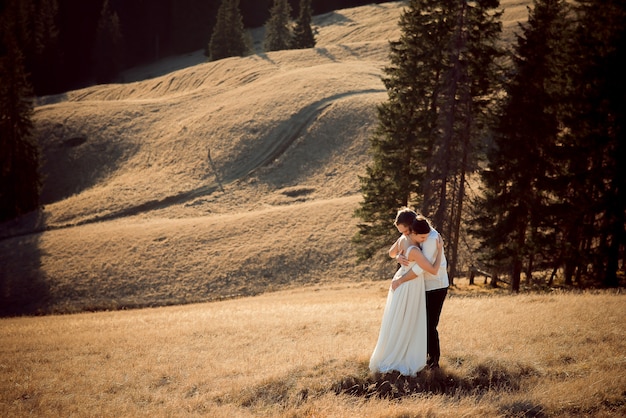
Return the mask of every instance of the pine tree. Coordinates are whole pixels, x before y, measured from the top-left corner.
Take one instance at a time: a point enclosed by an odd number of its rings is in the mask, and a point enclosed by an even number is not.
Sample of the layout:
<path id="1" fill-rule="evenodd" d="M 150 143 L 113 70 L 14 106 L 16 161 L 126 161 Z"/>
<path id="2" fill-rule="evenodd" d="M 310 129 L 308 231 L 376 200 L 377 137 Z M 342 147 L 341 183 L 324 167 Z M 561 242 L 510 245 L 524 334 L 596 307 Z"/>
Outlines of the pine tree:
<path id="1" fill-rule="evenodd" d="M 227 13 L 227 9 L 229 5 L 229 0 L 222 0 L 221 4 L 218 10 L 215 24 L 210 41 L 204 54 L 214 61 L 231 56 L 229 49 Z"/>
<path id="2" fill-rule="evenodd" d="M 494 147 L 488 152 L 488 167 L 482 174 L 485 191 L 481 230 L 475 234 L 482 238 L 482 245 L 488 249 L 489 264 L 496 269 L 511 265 L 511 290 L 519 291 L 521 274 L 525 265 L 528 279 L 539 254 L 554 254 L 554 243 L 551 253 L 546 246 L 555 240 L 555 209 L 559 203 L 556 199 L 563 185 L 559 183 L 561 166 L 558 149 L 560 128 L 560 108 L 564 99 L 567 47 L 565 43 L 571 36 L 571 25 L 566 18 L 568 11 L 564 0 L 536 0 L 533 9 L 529 9 L 528 23 L 521 26 L 522 34 L 517 36 L 517 44 L 512 59 L 514 66 L 507 87 L 507 94 L 494 136 Z M 549 256 L 542 261 L 549 264 L 554 262 Z"/>
<path id="3" fill-rule="evenodd" d="M 563 120 L 567 129 L 564 134 L 563 146 L 567 162 L 568 186 L 564 197 L 567 214 L 562 224 L 564 238 L 562 246 L 565 262 L 565 279 L 570 283 L 575 279 L 580 286 L 586 278 L 594 283 L 615 286 L 619 283 L 617 273 L 621 253 L 622 261 L 626 243 L 624 228 L 626 217 L 626 140 L 625 136 L 626 106 L 626 87 L 622 76 L 626 73 L 624 59 L 626 52 L 626 5 L 623 1 L 613 0 L 607 1 L 590 0 L 579 2 L 579 18 L 570 65 L 572 85 L 568 102 L 571 106 Z"/>
<path id="4" fill-rule="evenodd" d="M 101 11 L 97 29 L 96 42 L 94 53 L 94 60 L 96 80 L 99 83 L 106 83 L 110 82 L 116 77 L 123 66 L 123 40 L 118 16 L 111 8 L 108 0 L 105 0 Z"/>
<path id="5" fill-rule="evenodd" d="M 388 101 L 378 106 L 378 125 L 370 141 L 370 150 L 372 161 L 367 168 L 366 176 L 360 178 L 363 200 L 355 214 L 363 221 L 358 226 L 359 230 L 353 239 L 360 259 L 369 258 L 385 244 L 391 241 L 397 232 L 391 222 L 398 208 L 419 203 L 416 193 L 425 176 L 426 168 L 424 163 L 430 155 L 436 125 L 437 113 L 435 102 L 440 78 L 440 64 L 447 40 L 445 36 L 449 32 L 442 14 L 424 14 L 420 11 L 434 9 L 439 1 L 412 1 L 400 18 L 401 38 L 390 42 L 390 66 L 383 69 L 385 75 L 383 81 L 387 90 Z"/>
<path id="6" fill-rule="evenodd" d="M 494 94 L 493 78 L 496 72 L 493 64 L 500 53 L 496 45 L 500 31 L 499 14 L 492 11 L 499 3 L 490 1 L 474 2 L 451 0 L 411 0 L 400 19 L 401 38 L 391 43 L 390 66 L 385 68 L 383 81 L 388 92 L 388 101 L 377 108 L 379 124 L 371 140 L 372 162 L 367 169 L 367 175 L 361 178 L 363 201 L 355 214 L 363 220 L 353 241 L 358 244 L 360 258 L 370 257 L 384 242 L 390 242 L 396 233 L 391 222 L 397 209 L 406 205 L 418 207 L 422 213 L 433 218 L 436 227 L 447 236 L 452 246 L 449 261 L 453 267 L 456 262 L 456 250 L 460 236 L 460 216 L 463 211 L 465 175 L 473 169 L 472 163 L 477 142 L 484 136 L 485 114 Z M 454 277 L 454 266 L 450 273 Z"/>
<path id="7" fill-rule="evenodd" d="M 174 53 L 184 53 L 197 50 L 199 45 L 204 45 L 205 49 L 205 55 L 209 57 L 208 46 L 212 32 L 212 28 L 215 26 L 217 13 L 220 3 L 215 1 L 193 0 L 178 0 L 175 2 L 171 2 L 170 8 L 171 24 L 171 41 Z"/>
<path id="8" fill-rule="evenodd" d="M 444 11 L 448 14 L 451 25 L 448 45 L 444 52 L 442 66 L 442 83 L 437 95 L 438 111 L 437 134 L 427 166 L 428 172 L 421 189 L 424 199 L 421 210 L 430 216 L 447 239 L 447 254 L 449 258 L 449 272 L 452 279 L 456 274 L 460 242 L 465 233 L 461 228 L 464 218 L 464 207 L 467 199 L 466 192 L 467 178 L 477 170 L 477 155 L 485 139 L 490 112 L 498 87 L 496 81 L 499 73 L 498 60 L 502 53 L 498 45 L 501 28 L 500 18 L 502 13 L 495 10 L 498 6 L 498 1 L 485 0 L 476 2 L 464 1 L 442 2 Z"/>
<path id="9" fill-rule="evenodd" d="M 276 51 L 289 49 L 292 41 L 292 35 L 290 25 L 290 19 L 291 7 L 287 0 L 274 0 L 274 4 L 270 11 L 270 16 L 265 25 L 264 48 L 265 51 Z"/>
<path id="10" fill-rule="evenodd" d="M 291 41 L 291 49 L 300 49 L 313 48 L 316 43 L 315 37 L 311 25 L 312 15 L 311 4 L 311 0 L 300 0 L 299 9 L 299 15 L 295 23 L 293 30 L 293 37 Z"/>
<path id="11" fill-rule="evenodd" d="M 242 18 L 239 8 L 239 0 L 223 0 L 218 11 L 216 21 L 208 47 L 208 56 L 213 61 L 229 57 L 238 56 L 244 56 L 249 50 Z"/>
<path id="12" fill-rule="evenodd" d="M 11 219 L 33 210 L 39 206 L 40 181 L 39 172 L 39 150 L 32 136 L 32 115 L 33 107 L 31 99 L 32 91 L 24 71 L 22 54 L 17 44 L 15 11 L 10 3 L 0 13 L 0 91 L 0 221 Z"/>
<path id="13" fill-rule="evenodd" d="M 32 73 L 32 82 L 34 90 L 37 95 L 43 95 L 58 92 L 60 86 L 64 85 L 63 58 L 62 49 L 60 43 L 60 33 L 57 26 L 58 12 L 58 5 L 57 0 L 41 0 L 35 17 L 34 44 L 34 53 Z"/>

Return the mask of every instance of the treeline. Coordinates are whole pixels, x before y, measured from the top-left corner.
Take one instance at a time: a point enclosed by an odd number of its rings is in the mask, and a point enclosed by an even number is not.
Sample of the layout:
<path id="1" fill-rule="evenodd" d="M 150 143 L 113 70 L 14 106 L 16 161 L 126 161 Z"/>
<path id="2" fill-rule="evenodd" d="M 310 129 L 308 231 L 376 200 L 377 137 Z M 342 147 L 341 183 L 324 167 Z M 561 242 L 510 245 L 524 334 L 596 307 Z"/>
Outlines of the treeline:
<path id="1" fill-rule="evenodd" d="M 363 201 L 357 212 L 362 221 L 354 238 L 361 258 L 370 257 L 393 240 L 397 232 L 391 222 L 398 207 L 412 206 L 430 218 L 445 238 L 450 277 L 458 276 L 461 269 L 478 268 L 491 274 L 493 284 L 505 278 L 517 292 L 523 276 L 529 284 L 553 285 L 557 276 L 567 284 L 617 286 L 624 277 L 626 204 L 626 141 L 624 129 L 626 106 L 626 3 L 619 0 L 535 0 L 511 50 L 502 50 L 499 1 L 412 0 L 400 20 L 401 39 L 391 44 L 391 63 L 384 71 L 389 100 L 378 107 L 379 126 L 371 139 L 372 162 L 361 180 Z"/>
<path id="2" fill-rule="evenodd" d="M 295 48 L 309 48 L 315 46 L 314 31 L 310 26 L 313 7 L 320 13 L 338 8 L 370 3 L 366 1 L 280 0 L 155 0 L 150 2 L 135 0 L 0 0 L 0 222 L 16 218 L 38 208 L 41 182 L 40 167 L 40 151 L 32 136 L 33 97 L 61 92 L 87 84 L 117 81 L 120 73 L 125 68 L 165 56 L 204 48 L 207 56 L 213 60 L 251 53 L 251 42 L 245 31 L 246 27 L 266 26 L 264 47 L 268 51 Z M 297 4 L 293 14 L 292 2 Z"/>
<path id="3" fill-rule="evenodd" d="M 54 94 L 95 82 L 111 78 L 111 74 L 136 65 L 150 62 L 169 55 L 185 53 L 206 48 L 216 23 L 221 0 L 99 0 L 95 1 L 73 0 L 1 0 L 0 10 L 16 23 L 16 39 L 24 57 L 24 65 L 36 95 Z M 274 0 L 239 0 L 238 5 L 245 28 L 261 27 L 268 21 Z M 319 14 L 342 8 L 374 3 L 370 0 L 311 0 L 312 13 Z M 292 19 L 296 19 L 299 13 L 299 0 L 288 0 Z M 114 60 L 114 65 L 107 66 L 105 74 L 97 73 L 103 64 L 109 63 Z"/>
<path id="4" fill-rule="evenodd" d="M 270 11 L 270 15 L 265 25 L 263 48 L 264 52 L 276 51 L 290 49 L 300 49 L 313 48 L 316 43 L 314 30 L 311 25 L 312 17 L 311 0 L 299 0 L 299 13 L 294 22 L 291 16 L 291 8 L 287 0 L 273 0 L 273 5 Z M 251 38 L 245 29 L 242 16 L 238 6 L 240 0 L 222 0 L 218 13 L 217 18 L 210 41 L 204 54 L 212 60 L 216 60 L 236 56 L 243 56 L 255 52 Z"/>

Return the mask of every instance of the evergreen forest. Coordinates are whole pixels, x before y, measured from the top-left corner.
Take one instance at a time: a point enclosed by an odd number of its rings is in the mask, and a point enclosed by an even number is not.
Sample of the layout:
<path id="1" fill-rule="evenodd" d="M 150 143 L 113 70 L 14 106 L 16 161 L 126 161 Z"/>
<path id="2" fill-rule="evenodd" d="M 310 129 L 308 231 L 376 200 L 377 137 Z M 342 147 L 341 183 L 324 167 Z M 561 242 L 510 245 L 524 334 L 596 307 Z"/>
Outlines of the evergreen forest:
<path id="1" fill-rule="evenodd" d="M 400 20 L 402 38 L 391 43 L 390 63 L 383 77 L 389 99 L 378 107 L 379 125 L 371 140 L 372 162 L 361 180 L 363 200 L 356 214 L 362 221 L 353 240 L 358 246 L 363 260 L 379 252 L 398 234 L 391 222 L 398 208 L 408 205 L 430 218 L 445 240 L 450 278 L 463 274 L 458 268 L 460 258 L 474 270 L 490 276 L 495 287 L 502 278 L 517 292 L 521 281 L 551 286 L 559 274 L 566 285 L 617 287 L 624 276 L 626 204 L 626 154 L 624 132 L 626 89 L 624 82 L 626 47 L 626 5 L 621 1 L 593 1 L 535 0 L 530 8 L 528 21 L 520 25 L 516 42 L 507 49 L 498 41 L 501 29 L 499 1 L 411 0 Z"/>

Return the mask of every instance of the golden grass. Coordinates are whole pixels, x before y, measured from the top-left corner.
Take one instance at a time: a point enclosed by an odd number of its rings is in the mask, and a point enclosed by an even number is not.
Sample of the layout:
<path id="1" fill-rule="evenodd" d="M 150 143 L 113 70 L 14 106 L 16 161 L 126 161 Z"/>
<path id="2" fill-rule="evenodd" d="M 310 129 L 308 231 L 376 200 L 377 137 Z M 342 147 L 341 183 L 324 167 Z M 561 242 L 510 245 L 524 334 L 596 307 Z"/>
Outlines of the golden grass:
<path id="1" fill-rule="evenodd" d="M 331 206 L 321 199 L 287 205 L 269 206 L 255 211 L 180 219 L 144 219 L 137 217 L 51 231 L 41 234 L 0 241 L 4 275 L 1 313 L 10 314 L 32 314 L 71 313 L 86 310 L 105 310 L 191 303 L 251 295 L 314 283 L 361 280 L 381 275 L 370 266 L 354 264 L 354 250 L 349 243 L 357 222 L 352 216 L 356 196 L 333 199 Z M 385 268 L 394 269 L 390 262 Z"/>
<path id="2" fill-rule="evenodd" d="M 3 376 L 0 386 L 0 416 L 238 416 L 329 417 L 362 416 L 376 417 L 465 416 L 616 416 L 626 414 L 626 331 L 622 322 L 626 312 L 625 296 L 617 293 L 561 293 L 537 295 L 470 297 L 454 295 L 446 301 L 441 319 L 442 367 L 440 373 L 422 372 L 418 384 L 431 390 L 395 394 L 396 398 L 377 396 L 377 391 L 350 392 L 344 383 L 375 386 L 382 383 L 368 373 L 367 362 L 376 342 L 388 281 L 313 286 L 209 304 L 31 318 L 8 318 L 0 320 L 0 366 Z"/>
<path id="3" fill-rule="evenodd" d="M 319 33 L 317 49 L 279 52 L 178 67 L 178 71 L 150 68 L 156 78 L 142 80 L 139 69 L 132 74 L 138 82 L 89 88 L 46 99 L 35 110 L 36 130 L 44 146 L 48 204 L 37 220 L 34 215 L 2 227 L 0 245 L 0 310 L 8 314 L 44 314 L 171 305 L 179 306 L 57 316 L 0 319 L 0 416 L 210 416 L 325 417 L 626 416 L 625 300 L 620 293 L 550 293 L 510 296 L 506 290 L 468 285 L 458 278 L 442 314 L 443 369 L 408 381 L 368 374 L 367 364 L 377 336 L 389 281 L 371 281 L 391 277 L 391 262 L 357 265 L 349 242 L 358 221 L 351 216 L 359 201 L 358 177 L 369 160 L 367 139 L 375 125 L 375 105 L 386 99 L 380 69 L 387 64 L 387 41 L 398 36 L 397 21 L 404 1 L 343 10 L 316 17 Z M 518 21 L 525 21 L 527 1 L 503 0 L 505 41 L 511 42 Z M 215 177 L 205 158 L 209 147 L 226 189 L 219 192 Z"/>

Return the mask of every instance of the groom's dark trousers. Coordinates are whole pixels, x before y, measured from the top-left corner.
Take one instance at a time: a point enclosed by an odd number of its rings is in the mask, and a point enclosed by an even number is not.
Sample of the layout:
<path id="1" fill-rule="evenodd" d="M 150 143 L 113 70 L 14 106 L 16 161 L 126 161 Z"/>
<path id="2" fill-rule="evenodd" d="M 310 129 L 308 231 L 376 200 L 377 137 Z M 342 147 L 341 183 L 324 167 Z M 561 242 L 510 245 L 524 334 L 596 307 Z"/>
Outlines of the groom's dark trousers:
<path id="1" fill-rule="evenodd" d="M 448 288 L 442 288 L 425 292 L 426 298 L 427 324 L 427 343 L 428 365 L 437 367 L 439 366 L 440 350 L 439 337 L 437 329 L 444 301 L 447 294 Z"/>

